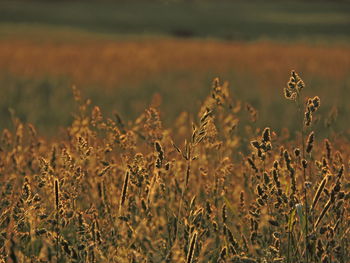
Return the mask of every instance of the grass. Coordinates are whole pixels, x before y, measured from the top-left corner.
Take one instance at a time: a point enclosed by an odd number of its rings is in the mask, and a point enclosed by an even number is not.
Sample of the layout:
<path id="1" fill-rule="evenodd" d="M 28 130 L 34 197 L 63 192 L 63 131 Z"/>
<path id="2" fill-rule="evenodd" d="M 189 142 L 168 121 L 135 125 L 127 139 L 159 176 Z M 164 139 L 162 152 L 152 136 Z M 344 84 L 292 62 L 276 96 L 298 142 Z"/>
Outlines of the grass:
<path id="1" fill-rule="evenodd" d="M 36 124 L 40 130 L 44 129 L 51 134 L 56 131 L 56 127 L 68 125 L 72 119 L 70 113 L 73 109 L 73 102 L 70 98 L 70 88 L 73 83 L 80 88 L 99 105 L 103 106 L 106 113 L 115 110 L 127 118 L 136 118 L 151 101 L 154 94 L 158 94 L 165 100 L 161 104 L 162 111 L 168 116 L 169 124 L 184 110 L 194 113 L 210 87 L 207 84 L 213 76 L 219 76 L 228 80 L 231 84 L 231 89 L 245 101 L 260 109 L 258 122 L 263 122 L 281 129 L 286 126 L 291 130 L 295 129 L 295 119 L 287 113 L 291 110 L 282 106 L 279 97 L 281 93 L 280 88 L 285 85 L 285 73 L 291 68 L 299 69 L 305 72 L 307 83 L 310 83 L 310 92 L 317 92 L 321 98 L 328 98 L 322 110 L 322 115 L 327 116 L 334 105 L 337 105 L 338 116 L 337 127 L 345 132 L 348 128 L 346 117 L 350 110 L 345 96 L 340 94 L 348 94 L 350 59 L 349 47 L 342 45 L 316 45 L 302 43 L 294 44 L 267 42 L 256 42 L 250 43 L 192 39 L 182 40 L 171 38 L 153 38 L 114 40 L 103 38 L 93 38 L 94 34 L 84 37 L 79 36 L 70 40 L 47 40 L 39 43 L 33 40 L 0 40 L 0 57 L 1 81 L 5 96 L 0 99 L 3 117 L 2 127 L 9 127 L 11 120 L 8 108 L 14 108 L 20 118 Z"/>
<path id="2" fill-rule="evenodd" d="M 57 126 L 67 126 L 72 120 L 73 102 L 70 98 L 70 85 L 75 84 L 109 113 L 115 110 L 127 118 L 136 118 L 151 101 L 153 94 L 160 94 L 164 100 L 161 107 L 171 123 L 183 110 L 193 112 L 208 91 L 207 83 L 215 76 L 220 76 L 232 83 L 232 89 L 245 101 L 260 109 L 260 121 L 278 125 L 278 129 L 285 127 L 293 130 L 294 118 L 283 118 L 289 109 L 285 112 L 278 101 L 278 89 L 285 84 L 284 75 L 291 67 L 306 73 L 308 83 L 317 90 L 319 95 L 328 99 L 322 113 L 325 117 L 331 110 L 332 105 L 336 105 L 339 116 L 337 124 L 345 133 L 348 129 L 346 118 L 350 111 L 345 96 L 339 95 L 348 92 L 349 82 L 348 14 L 349 6 L 346 2 L 333 2 L 321 1 L 316 4 L 303 1 L 222 1 L 218 2 L 198 1 L 187 3 L 180 1 L 167 2 L 125 1 L 99 3 L 82 1 L 47 2 L 25 1 L 0 1 L 0 83 L 5 95 L 0 100 L 1 119 L 0 128 L 11 127 L 11 117 L 9 108 L 13 108 L 21 119 L 35 123 L 39 129 L 54 135 Z M 186 92 L 189 96 L 183 97 L 181 92 Z"/>
<path id="3" fill-rule="evenodd" d="M 349 140 L 336 130 L 327 140 L 321 140 L 314 122 L 325 101 L 313 94 L 311 98 L 305 95 L 307 88 L 296 73 L 292 73 L 285 95 L 294 106 L 291 114 L 302 116 L 298 137 L 294 139 L 276 131 L 274 127 L 258 126 L 253 122 L 245 123 L 243 135 L 237 130 L 241 123 L 240 99 L 218 79 L 214 80 L 208 95 L 202 102 L 196 116 L 184 115 L 166 129 L 164 125 L 156 101 L 135 120 L 105 117 L 100 108 L 92 105 L 90 100 L 86 100 L 78 89 L 73 88 L 73 97 L 77 107 L 73 123 L 58 137 L 47 140 L 39 135 L 34 126 L 13 117 L 14 130 L 2 129 L 0 144 L 0 187 L 1 193 L 0 212 L 0 259 L 5 262 L 134 262 L 251 262 L 345 262 L 349 257 L 349 210 L 350 186 L 348 177 L 350 162 Z M 304 119 L 305 111 L 312 115 L 312 120 Z M 306 132 L 314 135 L 312 139 L 302 136 Z"/>
<path id="4" fill-rule="evenodd" d="M 172 2 L 127 1 L 98 3 L 92 2 L 17 2 L 1 1 L 0 7 L 0 149 L 0 262 L 114 262 L 259 263 L 302 262 L 343 263 L 349 258 L 350 138 L 349 117 L 350 51 L 348 43 L 349 7 L 347 2 L 258 1 Z"/>

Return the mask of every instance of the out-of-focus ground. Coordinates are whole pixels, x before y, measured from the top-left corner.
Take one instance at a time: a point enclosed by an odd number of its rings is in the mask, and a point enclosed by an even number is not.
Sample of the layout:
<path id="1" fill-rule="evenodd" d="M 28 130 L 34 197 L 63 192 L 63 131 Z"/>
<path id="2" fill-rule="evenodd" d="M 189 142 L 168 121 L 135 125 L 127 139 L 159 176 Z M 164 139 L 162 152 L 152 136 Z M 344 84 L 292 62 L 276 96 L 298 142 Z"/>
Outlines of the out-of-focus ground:
<path id="1" fill-rule="evenodd" d="M 47 134 L 55 134 L 57 127 L 68 124 L 71 120 L 71 113 L 74 109 L 70 86 L 75 84 L 82 90 L 85 97 L 89 97 L 105 111 L 107 115 L 116 110 L 125 119 L 135 118 L 150 104 L 154 94 L 160 94 L 162 98 L 161 111 L 166 123 L 171 123 L 184 109 L 194 114 L 200 106 L 200 101 L 210 92 L 211 80 L 217 76 L 230 82 L 232 92 L 238 99 L 251 104 L 259 110 L 259 121 L 276 129 L 287 127 L 293 130 L 295 123 L 292 105 L 283 99 L 283 90 L 291 69 L 295 69 L 306 82 L 305 94 L 311 96 L 320 95 L 322 104 L 318 126 L 323 127 L 325 120 L 336 113 L 338 117 L 333 127 L 345 133 L 350 129 L 346 118 L 350 113 L 349 99 L 350 95 L 350 2 L 256 1 L 236 1 L 154 2 L 141 0 L 116 2 L 30 2 L 14 2 L 6 1 L 0 3 L 0 84 L 1 88 L 0 107 L 0 128 L 11 127 L 11 107 L 23 121 L 32 122 Z"/>

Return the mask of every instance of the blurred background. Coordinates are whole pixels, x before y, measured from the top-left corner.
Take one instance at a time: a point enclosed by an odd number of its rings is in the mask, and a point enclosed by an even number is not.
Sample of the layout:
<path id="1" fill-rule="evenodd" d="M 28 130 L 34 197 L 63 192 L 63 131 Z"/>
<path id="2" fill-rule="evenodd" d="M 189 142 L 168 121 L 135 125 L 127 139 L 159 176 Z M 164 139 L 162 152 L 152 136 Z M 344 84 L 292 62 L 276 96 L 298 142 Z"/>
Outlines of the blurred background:
<path id="1" fill-rule="evenodd" d="M 322 105 L 318 117 L 318 127 L 326 133 L 330 133 L 334 128 L 350 138 L 350 125 L 348 121 L 350 114 L 350 1 L 228 0 L 119 0 L 15 1 L 1 0 L 0 7 L 0 129 L 12 127 L 10 114 L 14 114 L 23 121 L 33 123 L 43 135 L 57 135 L 58 128 L 71 124 L 74 105 L 71 86 L 76 85 L 85 97 L 92 99 L 92 103 L 99 106 L 107 116 L 112 116 L 113 111 L 117 112 L 126 120 L 132 120 L 142 113 L 152 102 L 152 98 L 157 95 L 165 126 L 170 125 L 184 110 L 196 115 L 203 99 L 210 93 L 212 79 L 219 76 L 222 81 L 228 81 L 234 97 L 259 109 L 258 126 L 271 126 L 278 131 L 285 127 L 295 130 L 294 105 L 283 98 L 283 90 L 294 68 L 306 82 L 305 95 L 310 96 L 320 95 Z"/>

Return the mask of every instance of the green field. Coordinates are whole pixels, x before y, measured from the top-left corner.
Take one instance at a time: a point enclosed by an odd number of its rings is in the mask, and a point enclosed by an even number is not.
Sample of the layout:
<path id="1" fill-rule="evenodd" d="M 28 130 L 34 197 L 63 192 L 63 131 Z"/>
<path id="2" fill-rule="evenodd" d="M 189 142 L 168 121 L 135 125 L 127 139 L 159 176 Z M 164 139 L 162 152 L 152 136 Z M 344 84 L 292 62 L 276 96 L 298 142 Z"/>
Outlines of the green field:
<path id="1" fill-rule="evenodd" d="M 56 1 L 40 2 L 24 1 L 20 2 L 4 1 L 0 2 L 0 23 L 12 26 L 26 24 L 33 26 L 42 26 L 59 27 L 77 29 L 93 32 L 117 35 L 167 35 L 183 37 L 218 38 L 229 40 L 255 40 L 263 38 L 290 41 L 306 40 L 313 41 L 320 41 L 348 40 L 350 23 L 350 4 L 346 1 L 273 1 L 182 1 L 178 2 L 170 1 L 121 1 L 117 2 L 73 1 Z"/>

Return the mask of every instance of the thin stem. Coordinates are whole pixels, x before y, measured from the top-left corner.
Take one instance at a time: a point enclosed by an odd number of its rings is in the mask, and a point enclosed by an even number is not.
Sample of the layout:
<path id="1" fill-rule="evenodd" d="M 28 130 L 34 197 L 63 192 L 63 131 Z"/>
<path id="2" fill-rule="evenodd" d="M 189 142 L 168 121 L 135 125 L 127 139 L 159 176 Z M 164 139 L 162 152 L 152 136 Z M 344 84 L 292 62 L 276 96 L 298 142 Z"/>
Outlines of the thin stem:
<path id="1" fill-rule="evenodd" d="M 305 243 L 306 241 L 305 248 L 306 258 L 306 262 L 308 262 L 308 256 L 309 258 L 308 251 L 308 208 L 307 191 L 307 186 L 304 182 L 304 190 L 305 208 L 305 219 L 306 217 L 305 224 Z M 306 181 L 306 168 L 303 168 L 304 180 L 305 183 Z"/>
<path id="2" fill-rule="evenodd" d="M 55 192 L 55 199 L 56 217 L 56 259 L 58 263 L 59 261 L 59 253 L 60 255 L 59 246 L 60 231 L 59 226 L 59 187 L 58 180 L 55 180 L 54 188 Z"/>
<path id="3" fill-rule="evenodd" d="M 179 206 L 177 219 L 176 224 L 176 229 L 175 238 L 177 237 L 178 227 L 178 223 L 180 216 L 182 208 L 182 205 L 185 193 L 187 189 L 189 178 L 190 173 L 191 169 L 191 164 L 192 152 L 191 154 L 192 148 L 192 144 L 190 144 L 188 152 L 187 161 L 187 166 L 184 183 L 183 182 L 183 187 L 180 200 Z"/>
<path id="4" fill-rule="evenodd" d="M 291 219 L 292 215 L 292 212 L 290 212 L 288 224 L 288 240 L 287 255 L 287 263 L 290 263 L 290 252 L 291 236 L 291 229 L 292 221 L 291 223 L 292 217 Z"/>
<path id="5" fill-rule="evenodd" d="M 296 100 L 296 101 L 298 112 L 299 114 L 297 115 L 299 120 L 300 125 L 301 125 L 300 129 L 302 138 L 301 137 L 302 145 L 302 156 L 305 160 L 305 135 L 303 119 L 303 114 L 301 104 L 301 98 L 299 93 Z"/>
<path id="6" fill-rule="evenodd" d="M 308 257 L 309 259 L 308 250 L 308 207 L 307 192 L 307 188 L 306 181 L 307 183 L 306 173 L 306 169 L 307 168 L 303 167 L 304 188 L 305 211 L 305 249 L 306 263 L 308 263 L 309 262 Z M 301 105 L 302 103 L 300 94 L 298 94 L 296 102 L 297 103 L 298 113 L 299 122 L 301 127 L 300 126 L 301 133 L 302 139 L 301 137 L 302 143 L 302 155 L 304 160 L 305 158 L 305 134 L 303 118 L 303 113 Z"/>

